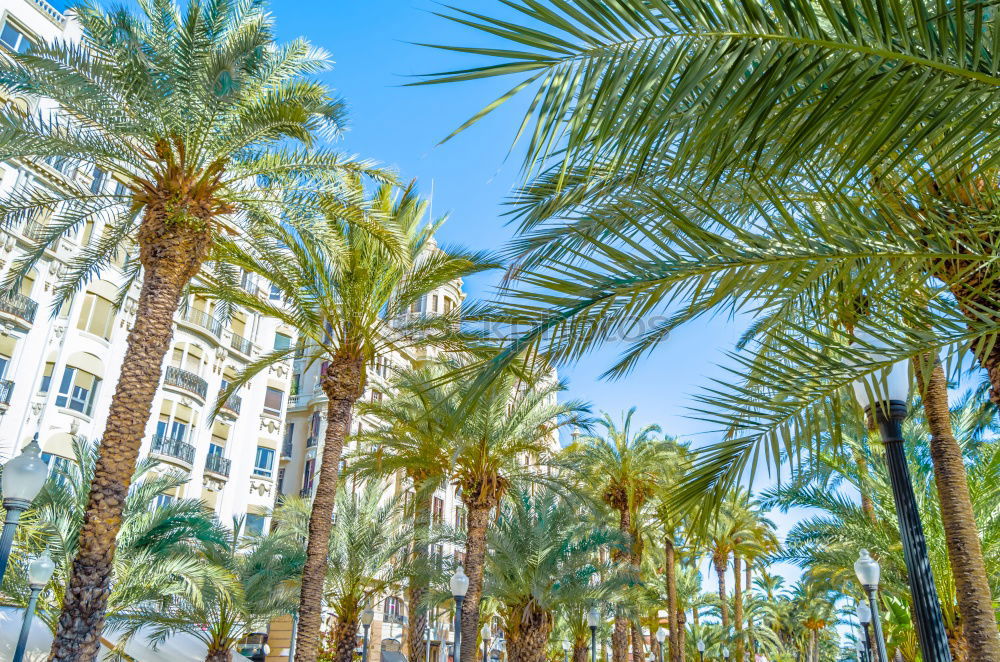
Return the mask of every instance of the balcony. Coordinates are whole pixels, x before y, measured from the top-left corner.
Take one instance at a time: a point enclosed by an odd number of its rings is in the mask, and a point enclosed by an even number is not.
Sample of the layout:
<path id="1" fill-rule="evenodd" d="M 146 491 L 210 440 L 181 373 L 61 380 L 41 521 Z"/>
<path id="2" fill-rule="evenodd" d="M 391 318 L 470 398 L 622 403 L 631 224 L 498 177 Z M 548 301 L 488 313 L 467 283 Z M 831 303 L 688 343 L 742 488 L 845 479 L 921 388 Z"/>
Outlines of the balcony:
<path id="1" fill-rule="evenodd" d="M 250 356 L 252 351 L 253 345 L 249 340 L 237 334 L 232 333 L 231 348 L 240 353 L 247 356 Z"/>
<path id="2" fill-rule="evenodd" d="M 383 622 L 389 624 L 396 624 L 403 625 L 407 624 L 408 620 L 405 616 L 397 613 L 383 613 Z"/>
<path id="3" fill-rule="evenodd" d="M 222 332 L 222 324 L 215 318 L 204 311 L 193 308 L 189 308 L 180 312 L 179 316 L 182 321 L 200 328 L 206 330 L 217 338 L 221 336 Z"/>
<path id="4" fill-rule="evenodd" d="M 0 312 L 19 318 L 28 323 L 33 323 L 37 309 L 37 303 L 32 299 L 26 296 L 16 293 L 8 293 L 6 294 L 0 294 Z"/>
<path id="5" fill-rule="evenodd" d="M 241 397 L 233 393 L 221 406 L 220 409 L 235 415 L 239 415 L 241 408 Z M 222 391 L 220 391 L 219 395 L 221 398 Z"/>
<path id="6" fill-rule="evenodd" d="M 282 459 L 291 459 L 293 452 L 293 443 L 291 439 L 287 439 L 283 442 L 281 454 Z"/>
<path id="7" fill-rule="evenodd" d="M 226 477 L 230 476 L 231 460 L 220 455 L 215 455 L 211 454 L 206 457 L 205 468 L 206 471 L 222 476 Z"/>
<path id="8" fill-rule="evenodd" d="M 11 400 L 14 387 L 14 382 L 10 380 L 0 380 L 0 406 L 5 407 L 9 405 Z"/>
<path id="9" fill-rule="evenodd" d="M 306 448 L 312 448 L 318 446 L 318 435 L 312 435 L 307 438 L 306 443 Z"/>
<path id="10" fill-rule="evenodd" d="M 164 382 L 165 384 L 181 388 L 200 396 L 204 400 L 206 396 L 208 385 L 206 381 L 193 373 L 174 366 L 167 366 Z"/>
<path id="11" fill-rule="evenodd" d="M 300 490 L 299 495 L 300 497 L 307 498 L 311 497 L 312 488 L 310 487 L 305 487 Z"/>
<path id="12" fill-rule="evenodd" d="M 179 460 L 190 466 L 193 464 L 195 449 L 193 446 L 180 440 L 173 439 L 160 435 L 155 435 L 152 440 L 151 449 L 151 453 L 153 453 Z"/>

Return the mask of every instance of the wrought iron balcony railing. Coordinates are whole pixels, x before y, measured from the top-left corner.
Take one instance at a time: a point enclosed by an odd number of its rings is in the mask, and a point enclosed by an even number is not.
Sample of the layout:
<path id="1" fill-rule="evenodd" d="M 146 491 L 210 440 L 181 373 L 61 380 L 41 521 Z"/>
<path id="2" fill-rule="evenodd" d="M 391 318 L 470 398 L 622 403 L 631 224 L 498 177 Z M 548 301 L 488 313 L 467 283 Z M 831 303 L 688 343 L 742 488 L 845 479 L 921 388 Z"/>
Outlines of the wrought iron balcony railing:
<path id="1" fill-rule="evenodd" d="M 207 330 L 215 336 L 220 338 L 222 331 L 222 324 L 217 319 L 205 312 L 194 308 L 188 308 L 180 313 L 180 318 L 184 321 Z"/>
<path id="2" fill-rule="evenodd" d="M 0 296 L 0 312 L 6 313 L 20 318 L 29 323 L 33 323 L 37 310 L 37 303 L 32 299 L 26 296 L 16 293 L 7 293 Z"/>
<path id="3" fill-rule="evenodd" d="M 180 440 L 168 438 L 162 435 L 155 435 L 152 440 L 151 448 L 151 452 L 181 460 L 189 465 L 193 464 L 195 449 L 193 446 Z"/>
<path id="4" fill-rule="evenodd" d="M 253 345 L 249 340 L 235 333 L 232 334 L 231 347 L 235 350 L 245 355 L 251 355 Z"/>
<path id="5" fill-rule="evenodd" d="M 10 380 L 0 380 L 0 404 L 5 405 L 9 405 L 11 400 L 12 394 L 14 387 L 14 382 Z"/>
<path id="6" fill-rule="evenodd" d="M 206 397 L 208 385 L 206 381 L 197 375 L 193 373 L 174 366 L 167 366 L 164 383 L 179 387 L 199 395 L 203 399 Z"/>
<path id="7" fill-rule="evenodd" d="M 209 454 L 206 458 L 205 469 L 210 472 L 227 477 L 230 475 L 231 464 L 231 460 L 220 455 Z"/>
<path id="8" fill-rule="evenodd" d="M 233 394 L 221 405 L 221 410 L 227 410 L 237 415 L 240 413 L 242 400 L 240 396 Z M 220 397 L 222 392 L 220 390 Z"/>
<path id="9" fill-rule="evenodd" d="M 314 447 L 318 445 L 318 435 L 312 435 L 307 438 L 306 443 L 306 448 L 310 448 Z"/>
<path id="10" fill-rule="evenodd" d="M 282 458 L 291 458 L 293 451 L 293 445 L 292 440 L 288 439 L 283 442 L 281 454 Z"/>

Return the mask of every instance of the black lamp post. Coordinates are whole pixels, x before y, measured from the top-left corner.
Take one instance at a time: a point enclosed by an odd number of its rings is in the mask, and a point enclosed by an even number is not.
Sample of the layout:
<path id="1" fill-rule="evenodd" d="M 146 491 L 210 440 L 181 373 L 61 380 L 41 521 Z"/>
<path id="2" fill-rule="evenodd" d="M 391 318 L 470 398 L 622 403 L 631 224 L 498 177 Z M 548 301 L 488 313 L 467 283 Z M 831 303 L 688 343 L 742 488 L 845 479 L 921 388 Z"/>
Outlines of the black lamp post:
<path id="1" fill-rule="evenodd" d="M 655 637 L 658 643 L 659 655 L 659 662 L 663 662 L 663 645 L 668 635 L 668 631 L 661 626 L 656 630 Z"/>
<path id="2" fill-rule="evenodd" d="M 469 578 L 465 575 L 463 566 L 458 566 L 455 572 L 450 579 L 450 587 L 456 604 L 454 646 L 453 662 L 458 662 L 461 654 L 461 637 L 462 615 L 462 607 L 469 585 Z"/>
<path id="3" fill-rule="evenodd" d="M 864 643 L 859 642 L 859 645 L 865 654 L 862 662 L 869 662 L 874 649 L 871 634 L 870 627 L 872 620 L 872 612 L 867 601 L 864 599 L 857 602 L 856 613 L 864 635 Z"/>
<path id="4" fill-rule="evenodd" d="M 911 592 L 918 637 L 924 662 L 951 662 L 951 657 L 938 596 L 927 553 L 926 542 L 913 491 L 903 444 L 902 423 L 907 413 L 906 403 L 909 391 L 909 380 L 905 363 L 897 363 L 881 375 L 879 381 L 873 383 L 859 382 L 854 385 L 855 394 L 863 408 L 873 416 L 879 427 L 896 508 L 899 529 Z M 878 341 L 871 336 L 859 333 L 857 339 L 871 348 L 877 347 Z M 878 399 L 873 403 L 872 394 Z"/>
<path id="5" fill-rule="evenodd" d="M 856 574 L 868 597 L 868 617 L 871 622 L 874 631 L 875 645 L 875 651 L 878 658 L 877 662 L 889 662 L 881 626 L 876 594 L 880 577 L 880 566 L 870 555 L 867 550 L 862 549 L 854 567 Z"/>
<path id="6" fill-rule="evenodd" d="M 30 593 L 30 598 L 23 617 L 22 625 L 13 657 L 11 662 L 22 662 L 26 648 L 39 593 L 48 583 L 54 571 L 54 564 L 46 552 L 32 561 L 28 567 L 28 574 Z"/>
<path id="7" fill-rule="evenodd" d="M 369 633 L 370 627 L 374 619 L 374 611 L 370 606 L 362 612 L 360 618 L 363 629 L 362 662 L 368 662 Z"/>
<path id="8" fill-rule="evenodd" d="M 29 506 L 44 484 L 48 474 L 48 468 L 41 457 L 37 432 L 31 442 L 16 456 L 9 460 L 4 466 L 0 486 L 2 494 L 2 504 L 7 513 L 0 536 L 0 583 L 3 580 L 13 542 L 15 532 L 22 514 Z"/>
<path id="9" fill-rule="evenodd" d="M 699 661 L 702 662 L 704 661 L 704 654 L 706 647 L 705 642 L 700 638 L 697 643 L 697 649 L 699 653 Z"/>
<path id="10" fill-rule="evenodd" d="M 600 612 L 596 606 L 590 609 L 587 616 L 588 625 L 591 631 L 591 662 L 596 662 L 596 634 L 600 619 Z"/>

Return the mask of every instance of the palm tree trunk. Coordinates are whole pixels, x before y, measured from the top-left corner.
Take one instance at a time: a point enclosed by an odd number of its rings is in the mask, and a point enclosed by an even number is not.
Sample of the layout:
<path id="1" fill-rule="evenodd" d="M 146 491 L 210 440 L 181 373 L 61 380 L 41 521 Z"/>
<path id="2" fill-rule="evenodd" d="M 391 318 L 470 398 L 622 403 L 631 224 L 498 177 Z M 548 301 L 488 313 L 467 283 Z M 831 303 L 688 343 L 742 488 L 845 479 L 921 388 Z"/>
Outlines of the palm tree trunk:
<path id="1" fill-rule="evenodd" d="M 961 627 L 953 627 L 951 628 L 946 628 L 949 648 L 951 654 L 952 662 L 968 662 L 969 658 L 969 653 L 966 641 L 962 631 Z"/>
<path id="2" fill-rule="evenodd" d="M 686 642 L 686 634 L 685 630 L 686 622 L 686 617 L 683 610 L 679 610 L 678 615 L 678 631 L 677 635 L 678 649 L 677 662 L 685 662 L 686 656 L 685 650 Z"/>
<path id="3" fill-rule="evenodd" d="M 692 606 L 692 618 L 694 627 L 696 628 L 700 627 L 699 622 L 699 608 L 696 606 Z"/>
<path id="4" fill-rule="evenodd" d="M 962 451 L 952 431 L 945 373 L 940 363 L 933 356 L 922 364 L 930 367 L 929 376 L 920 379 L 924 409 L 931 435 L 930 448 L 943 525 L 962 623 L 962 629 L 969 653 L 968 662 L 994 662 L 1000 659 L 1000 638 L 987 577 L 978 530 L 972 508 Z M 927 375 L 926 371 L 921 372 L 918 365 L 918 374 Z"/>
<path id="5" fill-rule="evenodd" d="M 644 639 L 638 621 L 631 622 L 632 644 L 632 658 L 633 662 L 645 662 Z"/>
<path id="6" fill-rule="evenodd" d="M 478 650 L 477 639 L 479 627 L 480 605 L 482 595 L 486 546 L 486 536 L 493 504 L 483 504 L 476 500 L 464 501 L 467 509 L 467 520 L 465 566 L 465 572 L 469 579 L 469 586 L 462 608 L 461 637 L 461 662 L 475 662 Z M 462 496 L 471 496 L 464 492 Z"/>
<path id="7" fill-rule="evenodd" d="M 345 440 L 349 432 L 353 405 L 364 390 L 362 359 L 346 356 L 334 356 L 321 379 L 321 385 L 327 397 L 327 425 L 324 436 L 320 466 L 310 517 L 306 556 L 301 582 L 298 627 L 296 637 L 295 662 L 315 662 L 319 651 L 323 591 L 328 563 L 328 548 L 339 474 L 339 465 Z"/>
<path id="8" fill-rule="evenodd" d="M 408 608 L 407 643 L 408 659 L 414 662 L 422 662 L 425 658 L 425 649 L 429 642 L 424 642 L 424 635 L 427 625 L 425 598 L 427 590 L 426 582 L 429 574 L 425 571 L 429 570 L 427 549 L 432 511 L 431 503 L 432 495 L 424 499 L 419 499 L 414 504 L 414 538 L 411 553 L 417 572 L 409 578 L 406 593 Z M 422 482 L 414 479 L 414 492 L 419 495 L 424 491 Z"/>
<path id="9" fill-rule="evenodd" d="M 200 268 L 210 244 L 210 235 L 207 230 L 199 232 L 186 224 L 172 223 L 164 205 L 148 204 L 139 232 L 140 258 L 145 273 L 138 301 L 134 325 L 129 333 L 120 375 L 105 424 L 78 545 L 50 653 L 52 662 L 93 662 L 99 653 L 99 634 L 103 630 L 117 536 L 122 523 L 122 512 L 159 382 L 164 358 L 170 346 L 173 332 L 173 316 L 178 307 L 183 289 Z"/>
<path id="10" fill-rule="evenodd" d="M 334 645 L 333 657 L 332 662 L 353 662 L 354 652 L 357 646 L 357 636 L 359 624 L 358 619 L 355 618 L 347 622 L 342 622 L 338 619 L 333 629 L 332 638 Z M 296 652 L 296 660 L 298 655 Z"/>
<path id="11" fill-rule="evenodd" d="M 525 614 L 517 628 L 505 632 L 507 645 L 508 662 L 547 662 L 546 654 L 548 647 L 548 643 L 553 627 L 552 615 L 527 606 L 517 611 Z M 463 641 L 463 655 L 466 648 Z M 475 643 L 473 638 L 474 648 L 478 648 Z"/>
<path id="12" fill-rule="evenodd" d="M 742 581 L 743 577 L 742 570 L 742 559 L 740 555 L 734 552 L 733 557 L 734 591 L 734 621 L 737 637 L 735 648 L 735 656 L 736 662 L 743 662 L 744 656 L 744 650 L 743 641 L 741 635 L 743 628 L 743 602 Z"/>
<path id="13" fill-rule="evenodd" d="M 221 649 L 209 649 L 205 658 L 205 662 L 231 662 L 232 658 L 231 649 L 227 648 Z"/>
<path id="14" fill-rule="evenodd" d="M 720 601 L 720 607 L 722 624 L 724 632 L 728 632 L 730 623 L 726 591 L 725 578 L 727 563 L 725 558 L 715 557 L 713 561 L 718 580 L 718 593 Z"/>
<path id="15" fill-rule="evenodd" d="M 667 588 L 667 608 L 668 614 L 669 646 L 669 662 L 679 662 L 680 645 L 679 647 L 678 608 L 676 577 L 676 553 L 673 539 L 672 530 L 664 536 L 665 560 L 665 569 Z"/>
<path id="16" fill-rule="evenodd" d="M 627 662 L 628 654 L 628 640 L 629 622 L 622 609 L 619 605 L 616 609 L 612 638 L 612 662 Z M 631 557 L 630 547 L 623 549 L 616 549 L 612 551 L 612 558 L 621 569 L 631 573 L 633 561 Z M 620 523 L 619 529 L 623 536 L 630 536 L 631 528 L 631 519 L 627 506 L 619 509 Z"/>
<path id="17" fill-rule="evenodd" d="M 863 454 L 857 450 L 853 450 L 852 455 L 857 467 L 858 475 L 858 482 L 861 500 L 862 511 L 871 523 L 876 524 L 877 520 L 874 504 L 870 494 L 870 489 L 868 483 L 868 470 L 867 461 Z"/>
<path id="18" fill-rule="evenodd" d="M 752 597 L 752 574 L 753 564 L 751 559 L 747 559 L 745 565 L 745 595 Z M 747 629 L 751 631 L 747 638 L 748 659 L 753 660 L 754 649 L 755 649 L 750 619 L 748 617 Z"/>
<path id="19" fill-rule="evenodd" d="M 575 641 L 572 650 L 572 662 L 589 662 L 588 652 L 589 644 L 590 643 L 586 642 Z"/>

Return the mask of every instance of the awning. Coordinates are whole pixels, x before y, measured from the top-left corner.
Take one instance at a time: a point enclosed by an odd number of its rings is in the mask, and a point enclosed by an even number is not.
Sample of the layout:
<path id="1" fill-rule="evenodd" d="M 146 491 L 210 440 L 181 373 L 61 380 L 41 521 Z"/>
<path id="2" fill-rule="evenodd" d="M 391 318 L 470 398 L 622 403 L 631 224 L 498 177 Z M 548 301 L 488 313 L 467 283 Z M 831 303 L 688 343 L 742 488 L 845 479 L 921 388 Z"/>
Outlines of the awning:
<path id="1" fill-rule="evenodd" d="M 133 638 L 126 647 L 125 653 L 137 662 L 203 662 L 207 652 L 206 646 L 195 637 L 182 633 L 172 636 L 154 648 L 141 633 Z M 9 607 L 0 607 L 0 660 L 8 660 L 12 659 L 21 627 L 24 609 Z M 25 662 L 47 662 L 53 636 L 46 625 L 36 617 L 32 622 L 24 658 Z M 103 660 L 109 651 L 109 646 L 114 646 L 117 641 L 110 634 L 106 639 L 102 638 L 102 644 L 98 659 Z M 250 662 L 247 658 L 234 651 L 232 655 L 232 662 Z M 389 662 L 406 662 L 402 660 L 392 660 Z"/>

